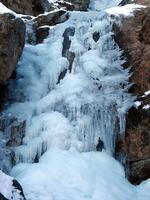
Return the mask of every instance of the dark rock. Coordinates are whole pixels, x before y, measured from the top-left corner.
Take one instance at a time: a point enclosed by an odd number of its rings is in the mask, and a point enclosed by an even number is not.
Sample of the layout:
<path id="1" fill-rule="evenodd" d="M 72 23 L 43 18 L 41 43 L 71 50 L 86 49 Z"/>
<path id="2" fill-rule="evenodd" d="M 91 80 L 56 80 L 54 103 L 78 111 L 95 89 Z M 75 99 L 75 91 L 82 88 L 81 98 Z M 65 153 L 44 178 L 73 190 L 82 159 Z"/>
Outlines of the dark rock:
<path id="1" fill-rule="evenodd" d="M 100 152 L 104 149 L 104 143 L 100 138 L 99 136 L 98 140 L 98 144 L 96 146 L 96 150 Z"/>
<path id="2" fill-rule="evenodd" d="M 70 27 L 66 28 L 66 29 L 63 35 L 64 38 L 63 43 L 62 56 L 67 58 L 67 59 L 69 63 L 69 72 L 71 72 L 72 68 L 72 66 L 75 56 L 74 52 L 72 52 L 69 50 L 71 45 L 71 43 L 70 36 L 74 36 L 75 32 L 75 28 L 73 27 Z M 61 73 L 58 79 L 58 83 L 64 78 L 67 72 L 67 69 L 66 69 L 62 72 Z"/>
<path id="3" fill-rule="evenodd" d="M 74 6 L 74 10 L 81 11 L 87 11 L 87 10 L 89 6 L 89 0 L 66 0 L 64 1 L 69 2 L 73 4 Z"/>
<path id="4" fill-rule="evenodd" d="M 22 144 L 23 137 L 25 136 L 26 121 L 19 121 L 15 118 L 7 116 L 1 116 L 0 119 L 0 169 L 1 169 L 6 173 L 10 172 L 11 168 L 16 164 L 16 160 L 14 152 L 14 148 Z"/>
<path id="5" fill-rule="evenodd" d="M 3 192 L 1 193 L 0 194 L 0 200 L 25 200 L 25 196 L 24 195 L 23 190 L 19 182 L 6 174 L 1 171 L 0 172 L 0 185 L 2 185 L 2 181 L 4 180 L 8 188 L 9 187 L 10 187 L 9 190 L 8 194 L 6 190 L 5 189 L 5 193 L 3 189 L 2 188 L 2 191 L 0 187 L 0 192 Z M 7 199 L 8 198 L 10 199 Z"/>
<path id="6" fill-rule="evenodd" d="M 40 27 L 42 28 L 38 28 L 36 31 L 36 43 L 42 43 L 45 38 L 49 35 L 49 27 Z"/>
<path id="7" fill-rule="evenodd" d="M 13 179 L 13 181 L 11 182 L 13 182 L 12 186 L 16 189 L 19 190 L 21 196 L 25 199 L 25 197 L 23 191 L 23 190 L 20 184 L 17 180 Z"/>
<path id="8" fill-rule="evenodd" d="M 96 32 L 93 33 L 93 39 L 95 42 L 99 42 L 98 41 L 100 37 L 100 33 L 96 31 Z"/>
<path id="9" fill-rule="evenodd" d="M 9 199 L 5 198 L 0 192 L 0 200 L 7 200 Z"/>
<path id="10" fill-rule="evenodd" d="M 37 27 L 43 26 L 48 25 L 46 26 L 51 26 L 55 25 L 59 23 L 61 23 L 67 20 L 69 16 L 68 15 L 66 11 L 64 10 L 55 10 L 57 11 L 50 12 L 47 14 L 40 15 L 33 20 L 33 23 L 35 23 Z"/>
<path id="11" fill-rule="evenodd" d="M 1 84 L 5 82 L 5 81 L 9 79 L 15 69 L 16 65 L 21 54 L 24 46 L 25 38 L 25 25 L 23 21 L 19 18 L 14 18 L 16 17 L 11 14 L 7 13 L 0 15 L 0 60 L 0 82 Z"/>
<path id="12" fill-rule="evenodd" d="M 63 43 L 62 56 L 67 58 L 67 59 L 69 62 L 69 69 L 70 73 L 72 69 L 72 65 L 75 57 L 75 54 L 69 50 L 70 48 L 71 43 L 70 36 L 74 36 L 75 32 L 75 28 L 73 27 L 68 27 L 65 31 L 63 35 L 64 38 Z"/>

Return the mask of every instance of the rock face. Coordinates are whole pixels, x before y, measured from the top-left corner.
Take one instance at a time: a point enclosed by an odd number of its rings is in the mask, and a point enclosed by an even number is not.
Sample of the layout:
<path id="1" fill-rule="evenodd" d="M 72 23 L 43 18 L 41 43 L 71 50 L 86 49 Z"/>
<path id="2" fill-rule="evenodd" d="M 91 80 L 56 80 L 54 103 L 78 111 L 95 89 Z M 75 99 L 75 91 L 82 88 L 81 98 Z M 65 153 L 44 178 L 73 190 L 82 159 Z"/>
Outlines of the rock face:
<path id="1" fill-rule="evenodd" d="M 0 169 L 1 169 L 6 173 L 10 172 L 10 171 L 14 164 L 16 164 L 16 159 L 14 156 L 14 148 L 22 144 L 23 137 L 25 136 L 26 121 L 19 121 L 15 118 L 5 115 L 7 116 L 1 116 L 0 119 Z"/>
<path id="2" fill-rule="evenodd" d="M 121 160 L 125 166 L 127 176 L 131 182 L 136 184 L 150 177 L 150 114 L 150 109 L 147 107 L 150 103 L 150 99 L 149 95 L 144 95 L 144 92 L 150 90 L 150 1 L 144 0 L 138 0 L 134 2 L 149 6 L 148 7 L 139 11 L 135 12 L 135 16 L 123 20 L 122 25 L 120 29 L 117 34 L 117 41 L 119 45 L 124 51 L 125 55 L 127 58 L 127 62 L 125 63 L 125 67 L 131 67 L 132 76 L 131 76 L 130 80 L 133 84 L 129 92 L 137 96 L 137 100 L 141 102 L 141 105 L 137 107 L 132 107 L 129 111 L 126 118 L 127 123 L 126 128 L 125 137 L 118 136 L 116 147 L 116 157 Z M 126 3 L 126 1 L 123 2 Z"/>
<path id="3" fill-rule="evenodd" d="M 89 2 L 89 0 L 63 0 L 65 1 L 59 0 L 55 2 L 57 3 L 49 3 L 49 1 L 47 0 L 10 0 L 1 0 L 1 1 L 5 6 L 14 11 L 17 13 L 21 13 L 21 14 L 37 16 L 38 15 L 44 13 L 44 11 L 50 11 L 56 9 L 54 8 L 59 8 L 64 7 L 68 10 L 76 10 L 87 11 L 88 6 Z"/>
<path id="4" fill-rule="evenodd" d="M 23 21 L 19 18 L 14 18 L 16 17 L 9 13 L 5 13 L 5 14 L 0 15 L 0 60 L 0 83 L 2 83 L 6 81 L 11 76 L 13 71 L 14 71 L 18 60 L 22 52 L 24 46 L 25 36 L 25 25 Z"/>
<path id="5" fill-rule="evenodd" d="M 27 0 L 1 0 L 1 1 L 5 6 L 14 11 L 17 13 L 19 13 L 27 15 L 33 15 L 35 16 L 44 12 L 44 7 L 46 3 L 46 0 L 29 0 L 31 1 Z"/>
<path id="6" fill-rule="evenodd" d="M 76 10 L 87 11 L 89 3 L 89 0 L 66 0 L 66 2 L 69 2 L 73 4 L 74 6 L 74 10 Z"/>

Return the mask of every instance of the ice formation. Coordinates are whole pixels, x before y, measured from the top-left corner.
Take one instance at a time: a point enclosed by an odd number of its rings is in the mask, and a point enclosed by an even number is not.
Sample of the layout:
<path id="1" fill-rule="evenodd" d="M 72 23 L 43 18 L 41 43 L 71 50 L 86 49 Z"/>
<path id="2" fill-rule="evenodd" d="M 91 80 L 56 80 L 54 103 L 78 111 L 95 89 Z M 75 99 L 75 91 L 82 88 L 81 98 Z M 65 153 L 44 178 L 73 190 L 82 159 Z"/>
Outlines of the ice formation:
<path id="1" fill-rule="evenodd" d="M 107 152 L 112 155 L 114 154 L 115 140 L 116 133 L 124 133 L 125 115 L 126 112 L 132 102 L 131 96 L 127 93 L 128 89 L 128 70 L 123 69 L 122 65 L 125 61 L 121 59 L 122 53 L 119 48 L 115 43 L 113 39 L 113 34 L 111 31 L 111 23 L 105 13 L 93 12 L 86 13 L 74 12 L 70 14 L 70 19 L 66 22 L 50 28 L 50 36 L 46 39 L 44 43 L 35 46 L 27 44 L 17 70 L 18 80 L 13 84 L 13 95 L 18 97 L 18 101 L 22 102 L 12 106 L 7 112 L 16 112 L 21 118 L 26 117 L 27 125 L 26 135 L 23 142 L 23 145 L 16 149 L 16 156 L 22 161 L 29 162 L 33 162 L 36 157 L 40 158 L 43 153 L 52 146 L 58 146 L 64 149 L 76 148 L 79 152 L 88 151 L 94 151 L 99 137 L 103 140 Z M 66 76 L 58 84 L 59 74 L 69 67 L 68 59 L 62 56 L 63 33 L 66 29 L 71 27 L 75 27 L 75 35 L 70 37 L 71 41 L 70 51 L 76 53 L 71 72 L 68 70 Z M 98 33 L 98 42 L 93 39 L 95 33 Z M 60 126 L 57 128 L 57 122 Z M 64 138 L 62 141 L 60 137 Z"/>

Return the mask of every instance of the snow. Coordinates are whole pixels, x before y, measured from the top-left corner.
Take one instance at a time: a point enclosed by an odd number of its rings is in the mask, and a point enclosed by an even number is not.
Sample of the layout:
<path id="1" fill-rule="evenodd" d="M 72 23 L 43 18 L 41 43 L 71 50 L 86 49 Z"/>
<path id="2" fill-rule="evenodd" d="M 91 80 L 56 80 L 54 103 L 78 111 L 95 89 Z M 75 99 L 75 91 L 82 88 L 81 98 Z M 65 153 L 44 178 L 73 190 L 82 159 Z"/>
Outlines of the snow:
<path id="1" fill-rule="evenodd" d="M 136 187 L 130 184 L 125 178 L 124 172 L 122 167 L 116 160 L 109 156 L 104 152 L 97 152 L 81 153 L 74 151 L 64 151 L 54 148 L 46 152 L 41 158 L 39 163 L 35 164 L 23 164 L 21 163 L 12 170 L 12 174 L 19 180 L 23 187 L 27 200 L 31 199 L 34 200 L 77 200 L 140 200 L 149 200 L 150 196 L 149 191 L 150 187 L 149 183 L 144 183 L 141 185 Z"/>
<path id="2" fill-rule="evenodd" d="M 143 106 L 143 109 L 148 110 L 150 108 L 150 104 L 146 104 L 148 105 Z"/>
<path id="3" fill-rule="evenodd" d="M 95 10 L 93 11 L 97 10 L 95 11 L 100 11 L 104 10 L 113 6 L 115 6 L 120 5 L 118 4 L 122 1 L 120 0 L 90 0 L 90 7 L 89 5 L 90 10 Z"/>
<path id="4" fill-rule="evenodd" d="M 134 11 L 144 8 L 146 7 L 141 5 L 135 4 L 127 4 L 127 5 L 119 7 L 113 7 L 106 10 L 107 13 L 111 15 L 115 15 L 119 16 L 120 15 L 127 17 L 132 16 L 134 15 Z"/>
<path id="5" fill-rule="evenodd" d="M 150 95 L 150 90 L 146 91 L 142 97 L 145 97 Z"/>
<path id="6" fill-rule="evenodd" d="M 12 198 L 11 197 L 12 191 L 12 178 L 9 176 L 5 174 L 0 170 L 0 193 L 5 197 L 8 199 Z"/>
<path id="7" fill-rule="evenodd" d="M 141 106 L 142 102 L 138 101 L 137 100 L 134 104 L 137 109 L 139 106 Z"/>
<path id="8" fill-rule="evenodd" d="M 149 90 L 143 94 L 147 95 L 146 96 L 150 95 L 150 90 Z"/>
<path id="9" fill-rule="evenodd" d="M 16 13 L 7 8 L 5 5 L 0 2 L 0 14 L 9 13 L 16 15 Z"/>

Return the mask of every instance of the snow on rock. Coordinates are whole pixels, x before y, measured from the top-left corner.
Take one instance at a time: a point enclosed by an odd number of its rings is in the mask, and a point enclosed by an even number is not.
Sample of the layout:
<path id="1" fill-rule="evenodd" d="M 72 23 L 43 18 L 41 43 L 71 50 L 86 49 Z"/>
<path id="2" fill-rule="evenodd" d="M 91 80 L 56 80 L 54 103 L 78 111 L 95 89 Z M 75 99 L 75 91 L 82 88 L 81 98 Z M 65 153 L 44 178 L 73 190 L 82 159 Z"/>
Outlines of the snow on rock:
<path id="1" fill-rule="evenodd" d="M 9 13 L 10 13 L 16 16 L 16 13 L 9 9 L 3 4 L 0 2 L 0 14 Z"/>
<path id="2" fill-rule="evenodd" d="M 137 109 L 142 103 L 143 102 L 138 101 L 137 100 L 134 104 Z"/>
<path id="3" fill-rule="evenodd" d="M 112 8 L 111 7 L 119 5 L 119 2 L 120 4 L 121 0 L 90 0 L 90 2 L 89 9 L 95 11 L 95 10 L 98 11 L 104 10 L 108 8 Z"/>
<path id="4" fill-rule="evenodd" d="M 142 97 L 145 97 L 150 95 L 150 90 L 146 91 Z"/>
<path id="5" fill-rule="evenodd" d="M 144 106 L 143 105 L 143 109 L 148 110 L 150 107 L 150 105 L 148 104 Z"/>
<path id="6" fill-rule="evenodd" d="M 135 4 L 126 4 L 128 5 L 117 7 L 113 7 L 106 10 L 106 12 L 110 15 L 117 15 L 117 16 L 121 15 L 126 17 L 129 16 L 133 16 L 135 10 L 138 10 L 146 7 L 141 5 Z"/>
<path id="7" fill-rule="evenodd" d="M 0 199 L 2 199 L 2 200 L 6 198 L 6 199 L 11 200 L 25 200 L 24 196 L 23 191 L 19 183 L 11 177 L 5 174 L 0 170 Z"/>

